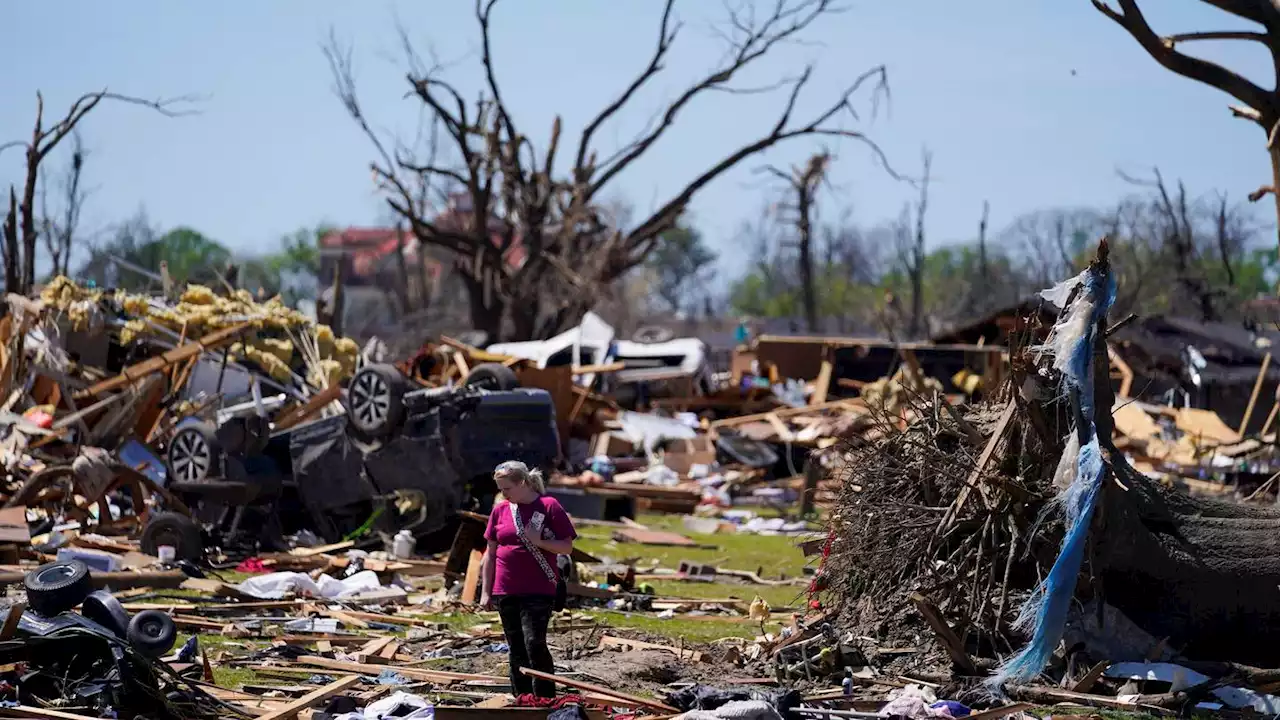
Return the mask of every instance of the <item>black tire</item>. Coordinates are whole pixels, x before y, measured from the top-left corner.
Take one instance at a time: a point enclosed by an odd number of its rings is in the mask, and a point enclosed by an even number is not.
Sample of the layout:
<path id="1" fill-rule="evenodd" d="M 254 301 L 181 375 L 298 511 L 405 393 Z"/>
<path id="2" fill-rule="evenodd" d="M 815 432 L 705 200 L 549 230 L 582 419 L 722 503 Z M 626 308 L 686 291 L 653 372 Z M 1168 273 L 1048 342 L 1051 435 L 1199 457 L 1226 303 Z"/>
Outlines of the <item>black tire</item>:
<path id="1" fill-rule="evenodd" d="M 144 610 L 135 615 L 128 625 L 127 638 L 130 644 L 142 655 L 153 658 L 161 657 L 172 649 L 177 637 L 177 628 L 172 618 L 167 614 L 158 610 Z"/>
<path id="2" fill-rule="evenodd" d="M 494 391 L 507 391 L 520 387 L 519 380 L 512 369 L 501 364 L 495 363 L 482 363 L 471 369 L 463 382 L 464 386 L 472 386 Z"/>
<path id="3" fill-rule="evenodd" d="M 383 364 L 371 364 L 363 367 L 352 377 L 347 394 L 347 409 L 349 421 L 362 434 L 372 437 L 380 437 L 390 434 L 400 423 L 404 414 L 403 398 L 405 379 L 398 369 L 391 365 Z"/>
<path id="4" fill-rule="evenodd" d="M 194 561 L 203 560 L 204 554 L 203 538 L 199 525 L 186 515 L 174 512 L 161 512 L 153 515 L 144 527 L 141 538 L 141 547 L 144 553 L 153 556 L 158 556 L 158 547 L 166 545 L 174 547 L 176 558 Z"/>
<path id="5" fill-rule="evenodd" d="M 169 480 L 197 482 L 222 476 L 223 446 L 216 429 L 209 423 L 199 422 L 186 424 L 180 428 L 168 444 L 166 459 Z"/>
<path id="6" fill-rule="evenodd" d="M 27 604 L 32 610 L 45 617 L 53 617 L 69 610 L 82 603 L 93 590 L 92 580 L 88 567 L 77 559 L 66 562 L 56 562 L 43 565 L 27 573 L 24 577 L 24 584 L 27 594 Z"/>
<path id="7" fill-rule="evenodd" d="M 95 622 L 111 631 L 122 640 L 126 640 L 130 619 L 129 615 L 122 605 L 110 592 L 103 590 L 91 592 L 81 603 L 81 614 L 86 618 Z"/>

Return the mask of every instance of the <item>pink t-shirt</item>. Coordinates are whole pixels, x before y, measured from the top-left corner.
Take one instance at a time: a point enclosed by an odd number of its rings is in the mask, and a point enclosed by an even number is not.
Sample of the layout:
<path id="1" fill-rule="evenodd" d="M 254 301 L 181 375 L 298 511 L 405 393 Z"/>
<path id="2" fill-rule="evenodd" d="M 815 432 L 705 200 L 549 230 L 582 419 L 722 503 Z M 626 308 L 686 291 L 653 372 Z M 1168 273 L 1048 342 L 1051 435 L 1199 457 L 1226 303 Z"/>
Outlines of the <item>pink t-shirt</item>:
<path id="1" fill-rule="evenodd" d="M 495 580 L 491 595 L 554 595 L 556 583 L 550 580 L 520 539 L 512 519 L 508 500 L 496 503 L 490 515 L 485 535 L 486 540 L 497 543 Z M 572 540 L 577 536 L 569 517 L 557 500 L 544 494 L 531 503 L 518 506 L 521 520 L 526 532 L 530 533 L 536 516 L 541 515 L 543 539 Z M 558 575 L 555 554 L 539 549 L 554 573 Z"/>

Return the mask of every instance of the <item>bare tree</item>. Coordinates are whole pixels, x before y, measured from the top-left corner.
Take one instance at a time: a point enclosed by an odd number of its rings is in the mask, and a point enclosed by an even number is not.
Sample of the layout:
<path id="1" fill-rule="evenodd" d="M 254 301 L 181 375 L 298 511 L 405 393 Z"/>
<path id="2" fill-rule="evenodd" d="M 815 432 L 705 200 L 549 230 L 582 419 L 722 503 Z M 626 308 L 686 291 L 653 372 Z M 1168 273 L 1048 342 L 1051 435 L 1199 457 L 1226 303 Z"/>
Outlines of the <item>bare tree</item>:
<path id="1" fill-rule="evenodd" d="M 798 265 L 804 311 L 808 331 L 815 333 L 818 329 L 817 295 L 815 286 L 813 249 L 813 217 L 816 195 L 826 176 L 832 157 L 830 153 L 824 150 L 811 156 L 804 166 L 793 166 L 788 173 L 772 166 L 767 166 L 763 169 L 784 181 L 788 186 L 787 191 L 794 196 L 794 204 L 782 205 L 795 212 L 794 222 L 796 229 Z"/>
<path id="2" fill-rule="evenodd" d="M 19 147 L 25 149 L 26 173 L 20 200 L 15 187 L 11 186 L 8 213 L 4 225 L 3 255 L 5 266 L 5 291 L 26 294 L 35 283 L 36 252 L 39 233 L 35 204 L 40 177 L 40 165 L 51 152 L 69 135 L 73 132 L 81 120 L 104 100 L 109 100 L 144 106 L 168 116 L 176 116 L 190 113 L 173 110 L 175 105 L 192 101 L 190 97 L 155 100 L 146 100 L 102 90 L 80 96 L 62 118 L 51 126 L 45 127 L 43 95 L 37 92 L 36 116 L 30 141 L 16 141 L 0 144 L 0 152 L 11 147 Z"/>
<path id="3" fill-rule="evenodd" d="M 1157 237 L 1171 260 L 1176 282 L 1187 298 L 1194 302 L 1201 320 L 1212 321 L 1222 319 L 1216 303 L 1224 293 L 1212 287 L 1201 266 L 1192 208 L 1184 183 L 1178 180 L 1175 192 L 1171 192 L 1158 168 L 1155 168 L 1152 180 L 1144 180 L 1122 175 L 1128 182 L 1152 190 L 1149 233 Z"/>
<path id="4" fill-rule="evenodd" d="M 911 295 L 910 313 L 907 328 L 907 335 L 913 339 L 920 337 L 924 329 L 924 280 L 926 252 L 926 242 L 924 226 L 927 210 L 932 158 L 932 153 L 926 148 L 922 153 L 923 170 L 918 186 L 919 195 L 914 208 L 914 232 L 911 227 L 912 209 L 906 206 L 895 228 L 895 240 L 900 262 L 909 283 Z"/>
<path id="5" fill-rule="evenodd" d="M 805 30 L 835 9 L 833 0 L 773 0 L 770 12 L 758 13 L 751 7 L 731 9 L 722 33 L 729 45 L 725 60 L 679 93 L 635 139 L 605 157 L 595 147 L 594 136 L 661 73 L 681 27 L 673 15 L 674 0 L 665 1 L 654 50 L 646 64 L 619 95 L 591 119 L 568 152 L 570 167 L 564 172 L 556 167 L 562 136 L 561 120 L 557 117 L 541 152 L 510 112 L 495 72 L 491 25 L 496 0 L 476 0 L 475 15 L 480 31 L 481 60 L 486 88 L 473 103 L 442 76 L 438 65 L 429 69 L 409 50 L 408 87 L 430 116 L 443 127 L 454 161 L 425 164 L 403 145 L 388 143 L 372 131 L 357 102 L 350 58 L 332 42 L 326 49 L 340 99 L 375 147 L 374 175 L 387 193 L 388 204 L 403 216 L 419 240 L 452 251 L 468 288 L 474 326 L 498 338 L 509 332 L 520 338 L 546 337 L 577 320 L 622 275 L 641 264 L 699 191 L 748 158 L 793 138 L 822 136 L 852 138 L 867 144 L 886 167 L 882 153 L 864 134 L 846 125 L 859 120 L 852 103 L 860 88 L 874 82 L 877 95 L 885 89 L 885 69 L 879 66 L 857 77 L 831 103 L 806 120 L 795 120 L 797 102 L 812 74 L 812 67 L 771 87 L 788 89 L 781 113 L 757 139 L 735 149 L 672 194 L 648 216 L 630 228 L 610 226 L 599 205 L 617 179 L 664 137 L 693 100 L 711 94 L 761 91 L 730 84 L 780 44 L 798 40 Z M 415 209 L 413 187 L 435 182 L 459 190 L 447 222 Z"/>
<path id="6" fill-rule="evenodd" d="M 1165 35 L 1158 34 L 1146 20 L 1137 0 L 1116 0 L 1118 9 L 1108 4 L 1108 0 L 1090 0 L 1098 10 L 1125 29 L 1153 59 L 1172 72 L 1215 88 L 1230 95 L 1243 104 L 1229 107 L 1234 115 L 1255 122 L 1264 132 L 1273 173 L 1272 180 L 1250 196 L 1255 201 L 1270 193 L 1276 201 L 1277 230 L 1280 234 L 1280 194 L 1276 190 L 1280 185 L 1280 148 L 1277 144 L 1277 132 L 1280 128 L 1280 90 L 1263 88 L 1240 74 L 1216 63 L 1180 52 L 1178 46 L 1189 42 L 1210 40 L 1247 42 L 1261 44 L 1271 55 L 1273 67 L 1280 69 L 1280 3 L 1270 0 L 1201 0 L 1204 4 L 1218 9 L 1232 16 L 1261 26 L 1262 31 L 1243 30 L 1205 31 Z"/>
<path id="7" fill-rule="evenodd" d="M 59 198 L 62 204 L 61 212 L 57 218 L 48 208 L 48 179 L 42 179 L 41 204 L 41 232 L 51 262 L 53 275 L 68 275 L 73 241 L 77 234 L 82 210 L 88 194 L 82 183 L 83 167 L 88 154 L 84 148 L 82 138 L 78 132 L 73 132 L 71 154 L 64 172 L 59 180 Z"/>
<path id="8" fill-rule="evenodd" d="M 990 205 L 988 201 L 984 201 L 982 212 L 978 227 L 978 234 L 976 242 L 977 260 L 977 281 L 969 283 L 965 308 L 966 314 L 971 316 L 991 309 L 992 303 L 993 278 L 991 271 L 987 245 L 987 235 Z"/>

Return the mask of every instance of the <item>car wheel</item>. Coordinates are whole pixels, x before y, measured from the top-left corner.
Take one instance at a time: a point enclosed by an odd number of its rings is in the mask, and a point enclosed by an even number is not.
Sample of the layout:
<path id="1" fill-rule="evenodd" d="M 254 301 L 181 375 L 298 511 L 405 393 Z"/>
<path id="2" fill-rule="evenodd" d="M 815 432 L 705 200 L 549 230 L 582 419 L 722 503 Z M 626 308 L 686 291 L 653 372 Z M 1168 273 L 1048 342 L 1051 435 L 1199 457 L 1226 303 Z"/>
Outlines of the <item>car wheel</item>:
<path id="1" fill-rule="evenodd" d="M 47 617 L 52 617 L 71 609 L 83 602 L 93 590 L 92 581 L 88 567 L 82 561 L 74 561 L 49 563 L 27 573 L 24 578 L 24 584 L 27 594 L 28 606 L 41 615 Z"/>
<path id="2" fill-rule="evenodd" d="M 399 424 L 404 412 L 403 399 L 404 379 L 400 371 L 393 366 L 382 364 L 372 364 L 361 368 L 353 377 L 348 388 L 347 396 L 348 418 L 356 429 L 369 436 L 378 437 L 388 434 Z"/>
<path id="3" fill-rule="evenodd" d="M 168 445 L 167 462 L 170 478 L 178 481 L 197 482 L 220 476 L 222 472 L 222 445 L 213 426 L 207 423 L 201 422 L 186 425 L 179 429 Z"/>

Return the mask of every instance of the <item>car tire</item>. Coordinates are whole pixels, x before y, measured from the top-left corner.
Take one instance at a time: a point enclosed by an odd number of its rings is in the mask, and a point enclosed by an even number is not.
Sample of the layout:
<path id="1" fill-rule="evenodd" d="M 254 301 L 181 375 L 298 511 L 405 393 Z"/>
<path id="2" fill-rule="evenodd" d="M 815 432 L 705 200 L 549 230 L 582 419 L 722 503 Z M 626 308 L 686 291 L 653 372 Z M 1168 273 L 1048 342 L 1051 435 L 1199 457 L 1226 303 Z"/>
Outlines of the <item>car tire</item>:
<path id="1" fill-rule="evenodd" d="M 464 386 L 479 387 L 487 390 L 498 391 L 508 391 L 520 387 L 519 380 L 512 369 L 499 363 L 482 363 L 471 369 L 463 382 Z"/>
<path id="2" fill-rule="evenodd" d="M 179 428 L 168 445 L 166 460 L 169 479 L 188 482 L 198 482 L 222 476 L 223 446 L 216 429 L 211 424 L 204 422 L 188 423 Z"/>
<path id="3" fill-rule="evenodd" d="M 392 365 L 382 364 L 371 364 L 363 367 L 352 377 L 347 392 L 347 412 L 350 423 L 361 433 L 370 437 L 381 437 L 389 434 L 398 426 L 404 415 L 403 399 L 405 380 L 400 371 Z"/>
<path id="4" fill-rule="evenodd" d="M 32 610 L 45 617 L 53 617 L 69 610 L 82 603 L 93 592 L 92 579 L 87 565 L 77 560 L 63 562 L 55 562 L 43 565 L 27 573 L 24 577 L 24 584 L 27 594 L 27 604 Z"/>
<path id="5" fill-rule="evenodd" d="M 153 556 L 158 556 L 158 547 L 167 545 L 175 548 L 175 558 L 200 562 L 204 556 L 204 548 L 201 528 L 194 520 L 183 514 L 175 512 L 162 512 L 154 514 L 148 521 L 141 536 L 141 547 L 144 553 Z"/>
<path id="6" fill-rule="evenodd" d="M 82 601 L 80 612 L 84 617 L 101 625 L 111 631 L 122 640 L 127 639 L 130 620 L 129 614 L 118 600 L 109 592 L 105 590 L 99 590 L 91 593 Z"/>
<path id="7" fill-rule="evenodd" d="M 152 658 L 158 658 L 171 650 L 176 642 L 177 628 L 172 618 L 167 614 L 158 610 L 144 610 L 135 615 L 128 625 L 127 636 L 128 642 L 142 655 Z"/>

